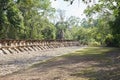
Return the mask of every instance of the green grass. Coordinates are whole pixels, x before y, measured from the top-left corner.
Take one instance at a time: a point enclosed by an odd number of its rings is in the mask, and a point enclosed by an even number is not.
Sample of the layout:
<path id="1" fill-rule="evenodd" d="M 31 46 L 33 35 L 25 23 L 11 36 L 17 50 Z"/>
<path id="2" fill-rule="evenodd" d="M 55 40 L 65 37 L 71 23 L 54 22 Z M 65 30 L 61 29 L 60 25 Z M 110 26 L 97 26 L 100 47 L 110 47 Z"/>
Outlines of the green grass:
<path id="1" fill-rule="evenodd" d="M 114 51 L 112 52 L 119 51 L 119 48 L 114 48 L 100 47 L 90 47 L 88 48 L 87 48 L 73 52 L 73 53 L 66 54 L 61 56 L 55 57 L 51 59 L 47 60 L 44 60 L 34 64 L 33 65 L 39 65 L 44 64 L 50 62 L 52 62 L 53 60 L 53 62 L 60 58 L 65 58 L 78 57 L 93 57 L 99 59 L 99 58 L 102 59 L 106 58 L 105 54 L 106 55 L 108 53 Z M 35 66 L 33 66 L 33 67 L 34 67 Z"/>
<path id="2" fill-rule="evenodd" d="M 79 50 L 73 53 L 64 55 L 62 56 L 76 56 L 74 55 L 78 56 L 85 55 L 89 55 L 90 53 L 90 55 L 94 54 L 92 55 L 97 54 L 101 54 L 101 55 L 107 52 L 109 52 L 117 49 L 118 48 L 113 48 L 99 47 L 88 47 L 90 48 L 86 48 L 82 50 Z"/>
<path id="3" fill-rule="evenodd" d="M 83 58 L 94 61 L 99 62 L 100 64 L 96 66 L 93 66 L 85 68 L 81 71 L 75 72 L 70 75 L 73 76 L 78 76 L 76 77 L 82 76 L 90 78 L 88 79 L 91 80 L 120 80 L 120 62 L 118 63 L 115 62 L 117 62 L 116 58 L 119 57 L 120 57 L 120 50 L 119 48 L 109 48 L 103 47 L 105 48 L 99 47 L 96 47 L 92 48 L 87 48 L 83 50 L 77 51 L 73 53 L 61 56 L 64 57 L 68 57 L 66 58 L 70 57 L 68 58 L 72 57 L 73 59 L 73 57 L 78 58 L 76 57 Z M 95 71 L 96 67 L 102 68 L 106 67 L 104 68 L 108 68 L 108 70 L 96 70 Z M 118 60 L 120 61 L 120 58 Z"/>
<path id="4" fill-rule="evenodd" d="M 32 68 L 41 66 L 41 65 L 45 67 L 49 65 L 49 67 L 62 66 L 66 65 L 71 62 L 71 64 L 75 64 L 80 62 L 81 61 L 87 61 L 85 62 L 93 61 L 99 63 L 99 65 L 94 65 L 87 67 L 82 70 L 79 71 L 79 69 L 77 72 L 73 72 L 69 75 L 73 76 L 80 77 L 88 78 L 86 79 L 85 80 L 89 79 L 87 80 L 111 80 L 109 79 L 114 80 L 119 80 L 120 78 L 120 61 L 119 63 L 120 58 L 118 60 L 117 57 L 120 57 L 120 49 L 119 48 L 115 48 L 101 47 L 88 47 L 90 48 L 86 48 L 82 50 L 75 51 L 75 52 L 64 55 L 48 60 L 32 65 Z M 107 70 L 104 70 L 104 68 L 107 68 Z M 99 70 L 96 69 L 99 68 Z"/>
<path id="5" fill-rule="evenodd" d="M 77 79 L 77 80 L 81 79 L 79 80 L 120 80 L 120 49 L 118 48 L 99 47 L 91 47 L 87 48 L 80 50 L 67 54 L 57 57 L 47 60 L 45 60 L 41 62 L 41 61 L 37 63 L 36 63 L 31 66 L 27 70 L 34 68 L 40 70 L 38 69 L 43 69 L 47 70 L 56 68 L 57 70 L 58 68 L 58 67 L 62 69 L 64 69 L 64 68 L 69 70 L 68 65 L 70 66 L 76 64 L 82 63 L 83 62 L 87 62 L 85 63 L 91 66 L 87 66 L 81 69 L 80 71 L 78 66 L 78 70 L 76 66 L 70 68 L 74 70 L 72 71 L 68 71 L 72 73 L 71 74 L 67 74 L 71 76 L 74 78 L 71 78 L 67 80 L 75 80 Z M 90 62 L 91 61 L 98 63 L 99 64 L 89 64 Z M 75 77 L 77 78 L 75 79 L 75 78 L 73 77 Z M 78 71 L 73 71 L 76 70 Z"/>

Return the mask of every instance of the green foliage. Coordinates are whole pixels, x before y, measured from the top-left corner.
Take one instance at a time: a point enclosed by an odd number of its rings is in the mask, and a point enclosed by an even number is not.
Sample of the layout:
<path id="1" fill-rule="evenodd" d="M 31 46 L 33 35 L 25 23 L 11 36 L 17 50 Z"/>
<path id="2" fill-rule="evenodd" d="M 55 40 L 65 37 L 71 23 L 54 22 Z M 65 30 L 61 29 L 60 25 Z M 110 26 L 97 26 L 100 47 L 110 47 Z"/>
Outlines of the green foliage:
<path id="1" fill-rule="evenodd" d="M 95 41 L 93 42 L 88 43 L 89 46 L 94 47 L 98 47 L 102 45 L 98 42 Z"/>
<path id="2" fill-rule="evenodd" d="M 57 31 L 56 35 L 56 39 L 65 39 L 65 33 L 67 29 L 67 27 L 68 27 L 66 22 L 60 22 L 56 23 L 56 33 Z"/>
<path id="3" fill-rule="evenodd" d="M 46 2 L 42 0 L 32 0 L 24 1 L 26 0 L 21 0 L 20 4 L 19 2 L 19 7 L 23 14 L 24 18 L 25 29 L 24 30 L 24 38 L 27 39 L 53 39 L 55 38 L 54 33 L 55 35 L 55 28 L 53 31 L 54 25 L 53 27 L 52 23 L 49 22 L 48 17 L 50 17 L 54 12 L 53 8 L 51 8 L 50 3 L 50 1 L 48 0 Z"/>
<path id="4" fill-rule="evenodd" d="M 120 22 L 119 24 L 120 18 L 120 4 L 119 6 L 120 2 L 119 0 L 100 0 L 97 4 L 90 6 L 92 7 L 89 6 L 85 11 L 85 12 L 89 17 L 93 15 L 93 13 L 97 13 L 101 15 L 101 14 L 105 16 L 104 20 L 102 20 L 108 23 L 104 23 L 103 21 L 103 23 L 108 25 L 109 26 L 112 33 L 109 34 L 112 34 L 113 37 L 107 36 L 106 34 L 106 41 L 105 41 L 108 46 L 120 46 Z"/>
<path id="5" fill-rule="evenodd" d="M 120 47 L 120 34 L 113 35 L 114 37 L 114 42 L 115 46 Z"/>
<path id="6" fill-rule="evenodd" d="M 0 21 L 0 38 L 17 39 L 55 39 L 55 32 L 56 30 L 53 24 L 49 21 L 50 17 L 52 17 L 55 11 L 51 6 L 50 0 L 42 1 L 44 0 L 0 0 L 0 18 L 1 16 Z"/>
<path id="7" fill-rule="evenodd" d="M 114 38 L 113 35 L 109 34 L 108 33 L 108 37 L 107 35 L 105 40 L 106 46 L 115 46 Z"/>
<path id="8" fill-rule="evenodd" d="M 42 1 L 44 0 L 0 0 L 0 38 L 17 39 L 62 39 L 79 40 L 81 43 L 86 44 L 93 46 L 96 46 L 103 45 L 106 43 L 107 45 L 114 44 L 117 46 L 120 46 L 120 32 L 119 25 L 120 17 L 119 4 L 118 6 L 119 1 L 115 1 L 115 3 L 110 4 L 111 2 L 110 0 L 106 1 L 107 0 L 99 0 L 101 1 L 97 4 L 90 7 L 90 5 L 85 11 L 85 13 L 88 15 L 89 19 L 84 19 L 82 20 L 76 17 L 72 16 L 69 19 L 65 18 L 65 11 L 63 10 L 58 10 L 58 15 L 59 16 L 55 17 L 55 9 L 51 7 L 51 3 L 50 0 Z M 100 12 L 103 11 L 103 12 L 98 15 L 96 19 L 94 19 L 91 17 L 93 12 L 94 13 Z M 113 37 L 111 37 L 107 34 L 112 34 Z M 55 20 L 56 20 L 53 25 L 53 23 L 51 23 Z M 89 2 L 90 1 L 84 0 L 86 3 L 86 1 Z M 69 1 L 71 2 L 71 0 L 66 0 Z M 57 21 L 56 19 L 54 18 L 57 18 Z M 116 2 L 116 6 L 115 4 Z"/>
<path id="9" fill-rule="evenodd" d="M 21 13 L 16 5 L 13 1 L 14 0 L 0 0 L 0 14 L 1 18 L 0 21 L 1 25 L 0 23 L 1 29 L 1 33 L 0 34 L 2 34 L 0 37 L 3 38 L 10 38 L 14 39 L 18 38 L 17 35 L 18 37 L 21 30 L 19 29 L 23 28 L 24 24 L 23 26 L 23 18 Z M 12 34 L 14 35 L 9 35 Z"/>
<path id="10" fill-rule="evenodd" d="M 55 33 L 56 35 L 56 29 L 54 25 L 46 22 L 43 28 L 41 28 L 41 32 L 43 36 L 43 39 L 47 39 L 45 40 L 51 39 L 55 39 L 56 37 Z"/>

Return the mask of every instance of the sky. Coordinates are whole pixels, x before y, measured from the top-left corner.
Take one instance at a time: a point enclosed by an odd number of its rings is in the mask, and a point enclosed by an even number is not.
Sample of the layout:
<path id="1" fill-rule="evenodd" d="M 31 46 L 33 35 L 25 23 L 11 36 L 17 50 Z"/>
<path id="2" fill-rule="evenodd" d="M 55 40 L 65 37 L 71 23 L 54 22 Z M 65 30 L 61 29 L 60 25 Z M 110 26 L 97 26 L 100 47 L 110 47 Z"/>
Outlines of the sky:
<path id="1" fill-rule="evenodd" d="M 61 10 L 65 10 L 65 14 L 68 19 L 70 16 L 75 16 L 81 18 L 85 18 L 85 14 L 83 13 L 87 6 L 87 4 L 83 3 L 82 0 L 75 0 L 71 6 L 70 3 L 71 2 L 67 2 L 63 0 L 50 0 L 51 2 L 52 7 L 56 9 L 56 10 L 61 9 Z M 79 2 L 78 3 L 78 1 L 79 1 Z"/>

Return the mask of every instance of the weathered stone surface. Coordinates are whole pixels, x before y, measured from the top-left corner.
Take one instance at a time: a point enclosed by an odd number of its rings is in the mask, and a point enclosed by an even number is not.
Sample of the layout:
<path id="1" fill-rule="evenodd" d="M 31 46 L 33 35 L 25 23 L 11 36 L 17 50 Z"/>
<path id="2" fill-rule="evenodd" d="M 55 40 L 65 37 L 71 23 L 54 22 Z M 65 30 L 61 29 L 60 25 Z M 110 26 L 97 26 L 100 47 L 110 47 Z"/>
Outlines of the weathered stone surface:
<path id="1" fill-rule="evenodd" d="M 47 50 L 55 48 L 66 47 L 74 46 L 78 46 L 81 44 L 77 41 L 71 40 L 0 40 L 0 46 L 1 52 L 0 53 L 8 54 L 9 53 L 17 53 L 29 51 L 36 51 L 43 50 Z"/>

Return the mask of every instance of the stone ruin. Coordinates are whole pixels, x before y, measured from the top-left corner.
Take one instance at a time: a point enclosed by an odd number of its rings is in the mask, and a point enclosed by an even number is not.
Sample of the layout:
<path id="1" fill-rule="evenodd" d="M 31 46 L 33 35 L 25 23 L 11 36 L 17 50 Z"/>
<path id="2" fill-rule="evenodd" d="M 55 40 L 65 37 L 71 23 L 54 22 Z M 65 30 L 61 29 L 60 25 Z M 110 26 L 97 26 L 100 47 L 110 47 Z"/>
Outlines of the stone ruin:
<path id="1" fill-rule="evenodd" d="M 0 54 L 5 54 L 14 53 L 18 53 L 26 51 L 40 51 L 38 50 L 42 51 L 40 50 L 46 50 L 56 48 L 63 47 L 78 46 L 80 45 L 79 41 L 71 40 L 0 40 Z"/>

